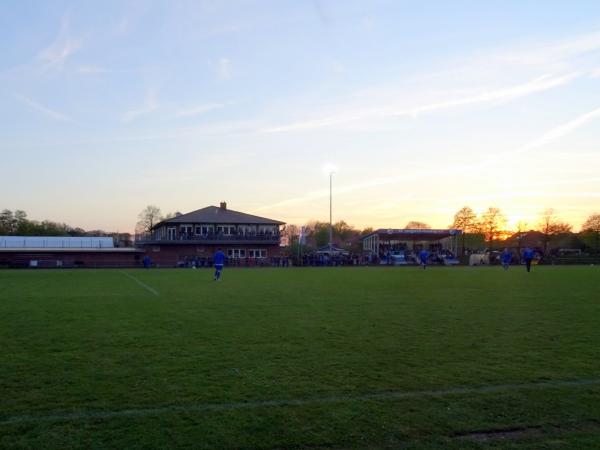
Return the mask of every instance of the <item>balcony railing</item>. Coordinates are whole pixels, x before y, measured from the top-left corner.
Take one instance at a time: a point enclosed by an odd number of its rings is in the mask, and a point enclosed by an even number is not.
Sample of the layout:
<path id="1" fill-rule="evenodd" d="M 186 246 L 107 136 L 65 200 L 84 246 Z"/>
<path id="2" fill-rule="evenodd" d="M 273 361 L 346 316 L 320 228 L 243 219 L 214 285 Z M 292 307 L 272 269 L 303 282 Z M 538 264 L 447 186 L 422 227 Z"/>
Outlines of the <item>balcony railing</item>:
<path id="1" fill-rule="evenodd" d="M 174 237 L 164 236 L 158 236 L 152 233 L 144 233 L 135 235 L 135 241 L 137 244 L 154 243 L 185 243 L 189 244 L 210 243 L 241 243 L 245 242 L 252 243 L 280 243 L 280 234 L 268 234 L 257 233 L 235 234 L 229 234 L 215 233 L 199 235 L 193 234 L 181 234 Z"/>

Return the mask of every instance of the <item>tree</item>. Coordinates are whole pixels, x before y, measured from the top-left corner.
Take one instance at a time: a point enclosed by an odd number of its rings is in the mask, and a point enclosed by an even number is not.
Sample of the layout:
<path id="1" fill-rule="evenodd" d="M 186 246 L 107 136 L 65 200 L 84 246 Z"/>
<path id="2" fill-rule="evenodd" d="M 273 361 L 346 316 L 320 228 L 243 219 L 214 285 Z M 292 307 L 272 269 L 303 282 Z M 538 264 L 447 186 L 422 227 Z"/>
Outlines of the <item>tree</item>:
<path id="1" fill-rule="evenodd" d="M 139 219 L 136 225 L 136 231 L 141 233 L 146 232 L 151 232 L 156 224 L 162 220 L 161 212 L 159 208 L 153 205 L 148 205 L 144 210 L 139 213 L 138 218 Z"/>
<path id="2" fill-rule="evenodd" d="M 307 225 L 310 231 L 310 236 L 314 239 L 315 245 L 318 248 L 323 247 L 327 245 L 329 241 L 329 223 L 323 222 L 318 222 L 318 221 L 313 224 Z"/>
<path id="3" fill-rule="evenodd" d="M 586 220 L 582 226 L 582 232 L 586 235 L 591 237 L 593 242 L 593 246 L 596 251 L 600 251 L 600 213 L 596 213 L 589 216 Z"/>
<path id="4" fill-rule="evenodd" d="M 454 221 L 450 227 L 462 231 L 461 240 L 462 256 L 465 252 L 465 238 L 466 233 L 472 233 L 477 231 L 477 217 L 473 209 L 467 206 L 465 206 L 455 213 L 454 217 Z"/>
<path id="5" fill-rule="evenodd" d="M 521 254 L 521 250 L 522 246 L 521 243 L 525 233 L 527 230 L 528 226 L 526 222 L 524 221 L 519 221 L 517 224 L 517 228 L 516 232 L 517 236 L 517 250 L 519 255 Z"/>
<path id="6" fill-rule="evenodd" d="M 359 233 L 354 227 L 348 224 L 343 220 L 337 222 L 333 224 L 333 233 L 334 237 L 338 239 L 341 245 L 350 241 L 353 237 Z"/>
<path id="7" fill-rule="evenodd" d="M 15 224 L 15 220 L 12 211 L 5 208 L 0 214 L 0 234 L 7 235 L 13 234 L 16 228 Z"/>
<path id="8" fill-rule="evenodd" d="M 506 223 L 506 218 L 499 208 L 493 207 L 489 207 L 487 211 L 483 213 L 479 224 L 482 231 L 488 244 L 489 249 L 492 250 L 494 241 L 498 239 L 504 232 L 504 227 Z"/>
<path id="9" fill-rule="evenodd" d="M 418 221 L 410 221 L 406 224 L 405 229 L 431 229 L 431 226 L 426 223 Z"/>
<path id="10" fill-rule="evenodd" d="M 360 238 L 360 231 L 343 221 L 339 221 L 333 224 L 333 244 L 348 249 L 353 248 Z M 315 247 L 320 248 L 329 244 L 329 222 L 310 221 L 305 226 L 305 233 L 314 244 Z"/>
<path id="11" fill-rule="evenodd" d="M 293 245 L 294 241 L 298 239 L 300 233 L 300 229 L 297 225 L 291 224 L 286 224 L 282 231 L 282 236 L 285 243 L 286 241 L 288 247 Z"/>
<path id="12" fill-rule="evenodd" d="M 566 233 L 571 232 L 572 226 L 565 222 L 560 221 L 552 208 L 549 208 L 542 212 L 538 225 L 538 230 L 543 234 L 544 254 L 548 254 L 548 247 L 552 237 L 562 233 Z"/>
<path id="13" fill-rule="evenodd" d="M 370 234 L 374 232 L 374 229 L 372 227 L 368 227 L 364 229 L 363 229 L 360 234 L 361 238 Z"/>

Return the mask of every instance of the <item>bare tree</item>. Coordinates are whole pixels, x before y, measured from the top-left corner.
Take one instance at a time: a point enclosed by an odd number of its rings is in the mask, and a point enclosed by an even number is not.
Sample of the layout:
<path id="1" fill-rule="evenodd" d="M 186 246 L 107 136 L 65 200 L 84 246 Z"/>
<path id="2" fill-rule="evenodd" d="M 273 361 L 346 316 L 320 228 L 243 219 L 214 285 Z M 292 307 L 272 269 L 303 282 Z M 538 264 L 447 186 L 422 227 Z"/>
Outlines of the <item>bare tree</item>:
<path id="1" fill-rule="evenodd" d="M 410 221 L 406 224 L 405 229 L 431 229 L 431 226 L 426 223 L 418 221 Z"/>
<path id="2" fill-rule="evenodd" d="M 592 236 L 595 250 L 598 251 L 600 250 L 600 213 L 596 213 L 590 215 L 586 220 L 582 226 L 582 232 Z"/>
<path id="3" fill-rule="evenodd" d="M 490 250 L 493 249 L 493 243 L 505 232 L 504 229 L 506 222 L 506 218 L 499 208 L 493 207 L 489 207 L 487 211 L 483 213 L 480 222 L 480 226 L 481 230 L 484 235 Z"/>
<path id="4" fill-rule="evenodd" d="M 548 208 L 540 215 L 540 219 L 538 225 L 538 230 L 543 234 L 544 254 L 548 254 L 548 247 L 552 237 L 562 233 L 567 233 L 572 231 L 572 225 L 565 222 L 560 221 L 554 210 L 552 208 Z"/>
<path id="5" fill-rule="evenodd" d="M 296 225 L 292 224 L 288 224 L 283 228 L 282 235 L 284 241 L 287 241 L 287 246 L 292 246 L 294 240 L 298 240 L 299 235 L 300 233 L 300 229 L 301 228 Z"/>
<path id="6" fill-rule="evenodd" d="M 461 240 L 461 246 L 462 250 L 461 254 L 464 255 L 465 251 L 465 233 L 471 233 L 476 232 L 478 228 L 477 217 L 473 209 L 467 206 L 465 206 L 456 212 L 454 216 L 454 220 L 450 227 L 462 231 Z"/>
<path id="7" fill-rule="evenodd" d="M 144 210 L 139 213 L 138 218 L 139 219 L 136 226 L 136 231 L 141 232 L 151 232 L 156 224 L 162 220 L 161 212 L 159 208 L 153 205 L 148 205 Z"/>
<path id="8" fill-rule="evenodd" d="M 517 224 L 517 250 L 519 255 L 520 255 L 522 246 L 521 244 L 523 238 L 526 233 L 528 226 L 528 224 L 524 221 L 519 221 Z"/>

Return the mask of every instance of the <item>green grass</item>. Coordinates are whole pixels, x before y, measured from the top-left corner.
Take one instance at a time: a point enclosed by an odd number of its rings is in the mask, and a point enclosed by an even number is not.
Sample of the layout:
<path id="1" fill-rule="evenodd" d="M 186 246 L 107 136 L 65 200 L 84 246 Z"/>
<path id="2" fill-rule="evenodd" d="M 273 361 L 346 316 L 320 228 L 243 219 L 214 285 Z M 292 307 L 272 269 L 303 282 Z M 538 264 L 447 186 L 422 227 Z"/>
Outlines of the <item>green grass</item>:
<path id="1" fill-rule="evenodd" d="M 114 270 L 0 271 L 0 448 L 207 448 L 309 448 L 314 449 L 443 448 L 599 448 L 600 439 L 600 267 L 535 267 L 530 275 L 520 268 L 464 268 L 411 268 L 265 269 L 226 270 L 221 283 L 214 283 L 208 270 L 129 270 L 125 272 Z M 579 385 L 551 384 L 563 380 L 590 380 L 599 382 Z M 451 390 L 523 383 L 496 390 Z M 136 282 L 135 278 L 158 292 L 157 296 Z M 268 400 L 292 401 L 268 404 Z"/>

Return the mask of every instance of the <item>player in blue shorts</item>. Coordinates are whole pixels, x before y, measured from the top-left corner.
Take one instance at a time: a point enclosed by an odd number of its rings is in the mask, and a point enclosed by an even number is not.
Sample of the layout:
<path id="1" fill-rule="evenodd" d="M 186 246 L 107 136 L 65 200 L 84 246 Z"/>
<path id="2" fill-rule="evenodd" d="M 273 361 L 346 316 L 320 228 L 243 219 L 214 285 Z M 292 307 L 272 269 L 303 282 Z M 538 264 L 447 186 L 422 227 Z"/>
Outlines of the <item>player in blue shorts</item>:
<path id="1" fill-rule="evenodd" d="M 424 249 L 419 252 L 419 257 L 420 263 L 422 267 L 424 270 L 426 269 L 429 255 L 429 252 L 426 250 Z"/>
<path id="2" fill-rule="evenodd" d="M 511 262 L 512 260 L 512 254 L 508 248 L 505 248 L 502 254 L 501 255 L 501 260 L 504 270 L 508 270 Z"/>
<path id="3" fill-rule="evenodd" d="M 220 247 L 214 255 L 213 259 L 215 270 L 214 279 L 215 281 L 219 281 L 221 276 L 221 273 L 223 269 L 225 261 L 225 255 Z"/>

